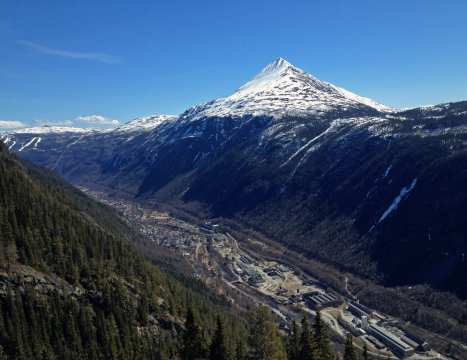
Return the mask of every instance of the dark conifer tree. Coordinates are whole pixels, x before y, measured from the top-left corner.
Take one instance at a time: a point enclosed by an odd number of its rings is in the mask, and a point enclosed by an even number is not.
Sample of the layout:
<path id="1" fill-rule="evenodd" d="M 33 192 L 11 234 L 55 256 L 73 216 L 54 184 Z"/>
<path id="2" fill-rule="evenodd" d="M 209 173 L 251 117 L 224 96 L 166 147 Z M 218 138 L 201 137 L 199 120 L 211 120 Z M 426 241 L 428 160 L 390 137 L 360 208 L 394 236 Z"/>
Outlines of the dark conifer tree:
<path id="1" fill-rule="evenodd" d="M 223 322 L 219 315 L 217 315 L 216 323 L 216 327 L 209 349 L 209 360 L 231 360 L 231 355 L 229 347 L 227 341 Z"/>
<path id="2" fill-rule="evenodd" d="M 300 359 L 305 360 L 315 360 L 314 355 L 315 350 L 316 346 L 315 340 L 311 331 L 310 324 L 308 318 L 304 314 L 301 322 L 302 326 L 302 331 L 300 339 Z"/>
<path id="3" fill-rule="evenodd" d="M 275 327 L 273 318 L 266 307 L 262 307 L 254 309 L 250 312 L 248 317 L 250 324 L 250 333 L 248 339 L 248 343 L 251 349 L 251 358 L 254 360 L 286 360 L 286 353 L 278 333 L 278 329 Z"/>
<path id="4" fill-rule="evenodd" d="M 316 345 L 315 354 L 315 359 L 331 360 L 335 358 L 331 348 L 330 344 L 330 340 L 328 335 L 324 321 L 322 317 L 320 309 L 318 307 L 316 314 L 312 327 L 314 331 L 315 347 Z"/>
<path id="5" fill-rule="evenodd" d="M 183 333 L 181 340 L 180 356 L 182 360 L 191 360 L 202 359 L 207 356 L 207 351 L 206 342 L 205 338 L 204 333 L 199 325 L 193 309 L 191 306 L 188 309 L 186 317 L 185 330 Z"/>
<path id="6" fill-rule="evenodd" d="M 292 332 L 291 336 L 289 338 L 289 342 L 287 348 L 287 352 L 288 360 L 299 360 L 300 358 L 301 353 L 300 340 L 300 333 L 299 326 L 295 319 L 293 319 Z"/>
<path id="7" fill-rule="evenodd" d="M 247 357 L 246 354 L 245 344 L 242 338 L 240 337 L 239 337 L 236 342 L 235 355 L 235 360 L 246 360 Z"/>
<path id="8" fill-rule="evenodd" d="M 358 354 L 357 353 L 356 348 L 353 344 L 353 338 L 352 334 L 349 333 L 346 340 L 344 354 L 343 360 L 359 360 Z"/>
<path id="9" fill-rule="evenodd" d="M 363 347 L 363 360 L 372 360 L 372 358 L 368 350 L 368 346 L 367 348 L 366 342 Z"/>

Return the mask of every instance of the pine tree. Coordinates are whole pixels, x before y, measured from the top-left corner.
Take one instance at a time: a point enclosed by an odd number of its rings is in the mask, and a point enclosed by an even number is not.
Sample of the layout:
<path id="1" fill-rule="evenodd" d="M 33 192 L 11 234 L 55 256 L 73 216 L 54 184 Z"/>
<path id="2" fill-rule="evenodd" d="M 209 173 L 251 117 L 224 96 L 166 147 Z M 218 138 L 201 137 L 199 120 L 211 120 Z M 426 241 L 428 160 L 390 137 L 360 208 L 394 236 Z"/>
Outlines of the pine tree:
<path id="1" fill-rule="evenodd" d="M 11 272 L 11 264 L 15 262 L 16 262 L 19 257 L 19 256 L 15 242 L 12 239 L 7 246 L 5 250 L 5 257 L 7 261 L 7 268 L 8 272 Z"/>
<path id="2" fill-rule="evenodd" d="M 242 338 L 240 336 L 237 340 L 236 344 L 235 353 L 235 360 L 246 360 L 246 355 L 245 344 Z"/>
<path id="3" fill-rule="evenodd" d="M 266 307 L 254 308 L 249 314 L 248 317 L 250 324 L 250 333 L 248 339 L 248 344 L 250 345 L 252 358 L 254 360 L 286 360 L 286 353 L 279 336 L 278 329 L 275 327 L 273 319 Z"/>
<path id="4" fill-rule="evenodd" d="M 227 343 L 223 322 L 219 315 L 217 315 L 216 324 L 216 329 L 213 336 L 209 351 L 210 353 L 209 360 L 230 360 L 231 358 L 230 350 Z"/>
<path id="5" fill-rule="evenodd" d="M 314 355 L 316 344 L 313 335 L 311 331 L 310 324 L 306 315 L 304 315 L 301 322 L 302 326 L 302 331 L 300 339 L 300 360 L 315 360 Z"/>
<path id="6" fill-rule="evenodd" d="M 293 320 L 292 333 L 292 334 L 289 339 L 289 342 L 287 348 L 287 352 L 288 360 L 299 360 L 300 358 L 300 333 L 299 326 L 295 319 Z"/>
<path id="7" fill-rule="evenodd" d="M 146 292 L 143 291 L 141 295 L 140 299 L 138 303 L 138 310 L 141 324 L 143 325 L 147 325 L 148 321 L 148 300 Z"/>
<path id="8" fill-rule="evenodd" d="M 372 358 L 368 350 L 368 346 L 367 348 L 366 342 L 363 347 L 363 360 L 372 360 Z"/>
<path id="9" fill-rule="evenodd" d="M 314 337 L 316 342 L 315 359 L 331 360 L 334 359 L 334 355 L 330 346 L 330 340 L 319 308 L 317 308 L 316 315 L 312 327 L 314 331 Z"/>
<path id="10" fill-rule="evenodd" d="M 190 306 L 188 309 L 186 317 L 185 330 L 182 335 L 181 341 L 180 356 L 181 360 L 192 360 L 201 359 L 207 357 L 207 350 L 205 337 L 203 332 L 198 324 L 193 308 Z"/>
<path id="11" fill-rule="evenodd" d="M 352 334 L 349 333 L 346 340 L 344 354 L 343 360 L 359 360 L 358 354 L 357 353 L 356 348 L 353 344 L 353 338 Z"/>

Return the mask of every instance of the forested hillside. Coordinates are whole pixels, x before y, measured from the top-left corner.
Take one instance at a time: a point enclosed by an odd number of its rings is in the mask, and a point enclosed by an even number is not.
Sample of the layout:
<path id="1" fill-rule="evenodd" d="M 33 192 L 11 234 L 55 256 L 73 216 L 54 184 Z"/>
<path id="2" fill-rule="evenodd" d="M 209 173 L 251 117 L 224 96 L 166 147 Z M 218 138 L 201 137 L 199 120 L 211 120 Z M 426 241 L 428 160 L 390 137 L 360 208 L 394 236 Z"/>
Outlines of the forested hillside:
<path id="1" fill-rule="evenodd" d="M 200 320 L 206 335 L 210 337 L 216 326 L 215 318 L 218 313 L 225 323 L 226 332 L 233 343 L 237 337 L 245 337 L 246 325 L 241 319 L 229 314 L 229 304 L 226 299 L 213 294 L 199 282 L 185 278 L 184 284 L 166 275 L 134 249 L 127 241 L 134 235 L 132 229 L 108 207 L 95 203 L 61 180 L 50 171 L 28 164 L 9 152 L 4 144 L 0 143 L 0 338 L 0 345 L 9 359 L 101 359 L 148 359 L 173 357 L 176 353 L 184 327 L 184 320 L 190 304 L 196 313 L 201 313 Z"/>

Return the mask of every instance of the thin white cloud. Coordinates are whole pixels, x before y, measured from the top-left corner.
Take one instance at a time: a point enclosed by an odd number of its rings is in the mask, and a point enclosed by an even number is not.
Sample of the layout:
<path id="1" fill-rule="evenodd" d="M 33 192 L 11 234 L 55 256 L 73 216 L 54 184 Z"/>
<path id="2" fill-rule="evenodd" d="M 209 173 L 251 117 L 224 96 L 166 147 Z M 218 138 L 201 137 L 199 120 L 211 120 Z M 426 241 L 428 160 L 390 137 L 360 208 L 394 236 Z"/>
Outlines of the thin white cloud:
<path id="1" fill-rule="evenodd" d="M 62 126 L 69 126 L 73 124 L 73 122 L 69 120 L 59 121 L 54 121 L 47 119 L 34 119 L 35 123 L 39 125 L 43 125 Z"/>
<path id="2" fill-rule="evenodd" d="M 99 53 L 82 53 L 65 51 L 54 49 L 40 45 L 35 44 L 27 41 L 18 41 L 18 42 L 31 48 L 41 53 L 62 56 L 66 57 L 96 60 L 100 62 L 107 63 L 114 63 L 112 64 L 122 63 L 122 59 L 117 56 Z"/>
<path id="3" fill-rule="evenodd" d="M 80 123 L 99 124 L 109 124 L 118 125 L 119 121 L 108 118 L 101 116 L 95 115 L 91 115 L 93 116 L 80 117 L 76 118 L 74 122 Z"/>
<path id="4" fill-rule="evenodd" d="M 6 121 L 0 120 L 0 129 L 20 128 L 27 127 L 30 126 L 26 124 L 19 121 Z"/>

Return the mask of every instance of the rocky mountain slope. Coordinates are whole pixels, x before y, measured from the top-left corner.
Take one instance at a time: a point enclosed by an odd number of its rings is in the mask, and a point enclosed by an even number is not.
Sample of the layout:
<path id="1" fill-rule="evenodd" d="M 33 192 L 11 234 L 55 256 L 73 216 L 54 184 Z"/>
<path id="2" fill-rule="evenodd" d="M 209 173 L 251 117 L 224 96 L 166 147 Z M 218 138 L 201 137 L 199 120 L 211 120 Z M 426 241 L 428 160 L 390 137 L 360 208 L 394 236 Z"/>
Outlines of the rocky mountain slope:
<path id="1" fill-rule="evenodd" d="M 62 128 L 33 128 L 3 134 L 2 138 L 19 156 L 51 168 L 73 183 L 96 188 L 104 188 L 117 195 L 166 202 L 176 202 L 179 208 L 195 213 L 200 208 L 211 217 L 231 218 L 298 252 L 345 270 L 391 285 L 428 283 L 467 298 L 467 284 L 459 280 L 467 276 L 467 268 L 463 254 L 467 253 L 465 216 L 467 212 L 467 189 L 464 185 L 467 174 L 467 101 L 401 110 L 392 109 L 317 79 L 278 58 L 232 95 L 190 108 L 179 116 L 138 119 L 111 130 L 97 131 Z"/>

